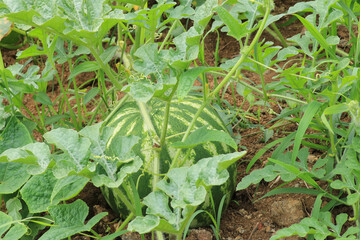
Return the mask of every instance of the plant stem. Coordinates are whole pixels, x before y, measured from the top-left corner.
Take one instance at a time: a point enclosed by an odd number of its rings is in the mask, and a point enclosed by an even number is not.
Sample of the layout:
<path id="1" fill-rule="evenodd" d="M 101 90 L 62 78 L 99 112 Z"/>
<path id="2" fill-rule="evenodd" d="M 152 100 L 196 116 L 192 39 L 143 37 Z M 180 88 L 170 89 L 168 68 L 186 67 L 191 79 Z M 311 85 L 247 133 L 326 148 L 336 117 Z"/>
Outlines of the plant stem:
<path id="1" fill-rule="evenodd" d="M 136 210 L 134 208 L 132 204 L 124 194 L 119 188 L 112 188 L 114 192 L 121 200 L 131 212 L 131 213 L 135 214 Z"/>
<path id="2" fill-rule="evenodd" d="M 153 162 L 153 166 L 152 173 L 153 171 L 152 182 L 152 189 L 155 190 L 157 182 L 159 181 L 160 167 L 161 164 L 160 159 L 160 153 L 159 148 L 155 145 L 160 145 L 161 147 L 159 139 L 149 113 L 145 103 L 143 102 L 137 101 L 137 103 L 139 107 L 140 112 L 142 116 L 143 122 L 144 120 L 145 131 L 148 131 L 153 142 L 152 154 L 154 158 L 152 162 Z"/>
<path id="3" fill-rule="evenodd" d="M 177 79 L 177 82 L 167 100 L 166 103 L 164 115 L 164 123 L 162 127 L 160 138 L 160 147 L 163 147 L 165 143 L 167 131 L 170 113 L 170 107 L 172 99 L 177 89 L 179 81 L 179 79 Z"/>
<path id="4" fill-rule="evenodd" d="M 280 41 L 284 48 L 288 47 L 288 45 L 286 41 L 281 33 L 278 28 L 276 24 L 275 23 L 271 23 L 270 26 L 272 27 Z"/>
<path id="5" fill-rule="evenodd" d="M 203 110 L 210 102 L 213 97 L 216 96 L 232 77 L 233 75 L 245 60 L 254 48 L 258 41 L 265 27 L 266 22 L 270 13 L 271 8 L 270 5 L 270 0 L 265 0 L 265 13 L 262 21 L 258 30 L 250 45 L 244 47 L 243 51 L 241 51 L 241 57 L 226 75 L 222 81 L 208 96 L 199 108 L 189 125 L 181 141 L 184 142 L 189 135 L 197 120 Z M 171 164 L 170 169 L 178 166 L 180 153 L 181 153 L 181 149 L 178 149 L 174 158 Z"/>
<path id="6" fill-rule="evenodd" d="M 177 20 L 175 20 L 171 26 L 168 32 L 161 45 L 159 48 L 158 53 L 160 53 L 160 52 L 164 47 L 170 37 L 171 34 L 177 24 Z"/>
<path id="7" fill-rule="evenodd" d="M 11 96 L 10 91 L 11 93 L 9 86 L 6 76 L 5 72 L 5 68 L 1 51 L 0 52 L 0 68 L 2 80 L 5 86 L 6 91 L 3 91 L 5 95 L 9 96 L 8 97 L 8 100 L 10 104 L 13 116 L 14 115 L 15 115 L 14 103 L 13 105 Z M 1 85 L 0 87 L 2 88 Z"/>
<path id="8" fill-rule="evenodd" d="M 133 219 L 134 215 L 134 214 L 132 211 L 123 222 L 116 230 L 115 232 L 118 232 L 125 228 L 128 223 Z"/>
<path id="9" fill-rule="evenodd" d="M 266 86 L 266 85 L 263 72 L 264 72 L 262 66 L 258 64 L 256 64 L 258 71 L 260 76 L 261 82 L 263 93 L 264 99 L 265 97 L 265 101 L 264 105 L 267 101 L 268 103 L 268 96 L 265 88 Z M 257 62 L 258 60 L 259 62 L 258 58 L 258 54 L 259 54 L 257 50 L 257 45 L 256 43 L 254 50 L 254 56 Z"/>
<path id="10" fill-rule="evenodd" d="M 117 80 L 109 66 L 104 63 L 101 58 L 96 49 L 92 47 L 89 47 L 90 50 L 92 54 L 101 68 L 106 74 L 111 82 L 117 89 L 121 90 L 122 88 L 122 86 Z"/>

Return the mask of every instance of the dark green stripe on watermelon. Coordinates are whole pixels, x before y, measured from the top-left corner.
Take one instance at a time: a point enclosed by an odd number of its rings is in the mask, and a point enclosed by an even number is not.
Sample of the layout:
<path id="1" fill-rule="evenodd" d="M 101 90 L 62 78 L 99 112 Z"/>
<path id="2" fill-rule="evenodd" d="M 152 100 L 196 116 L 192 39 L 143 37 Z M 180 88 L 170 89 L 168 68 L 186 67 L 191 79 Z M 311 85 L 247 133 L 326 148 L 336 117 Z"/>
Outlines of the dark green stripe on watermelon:
<path id="1" fill-rule="evenodd" d="M 152 190 L 152 184 L 151 175 L 147 172 L 152 172 L 151 157 L 153 144 L 153 140 L 149 134 L 144 128 L 144 122 L 137 103 L 134 101 L 128 101 L 112 116 L 107 125 L 115 128 L 113 136 L 118 135 L 124 136 L 133 135 L 141 137 L 141 142 L 134 147 L 135 153 L 143 159 L 144 163 L 145 172 L 140 171 L 133 175 L 134 182 L 137 183 L 138 191 L 141 198 L 149 194 Z M 175 156 L 177 149 L 168 146 L 172 143 L 181 140 L 195 114 L 202 104 L 201 100 L 185 100 L 181 102 L 171 102 L 169 124 L 167 134 L 166 146 L 162 146 L 160 154 L 161 165 L 160 172 L 165 173 L 167 172 L 171 163 L 171 159 Z M 235 151 L 230 146 L 217 142 L 211 142 L 192 148 L 188 159 L 184 163 L 184 160 L 188 149 L 183 149 L 180 158 L 180 162 L 185 166 L 189 166 L 201 159 L 221 154 L 229 153 Z M 195 124 L 194 130 L 201 127 L 206 126 L 210 129 L 220 130 L 227 132 L 227 128 L 215 110 L 210 107 L 206 107 L 200 115 Z M 147 108 L 157 135 L 160 136 L 165 108 L 165 102 L 154 99 L 147 103 Z M 229 168 L 230 177 L 226 184 L 212 188 L 212 194 L 217 207 L 221 199 L 227 193 L 230 197 L 235 190 L 236 178 L 236 166 L 234 165 Z M 129 213 L 125 206 L 112 190 L 104 187 L 103 193 L 112 209 L 119 214 L 122 218 L 126 218 Z M 209 224 L 209 219 L 204 213 L 204 216 L 197 217 L 195 226 L 201 226 Z M 208 198 L 201 208 L 211 211 L 210 202 Z M 228 205 L 230 198 L 228 197 L 223 207 Z M 109 139 L 108 146 L 111 144 L 112 139 Z M 121 191 L 125 191 L 123 187 L 119 187 Z M 130 186 L 125 186 L 126 189 L 131 189 Z M 140 180 L 137 178 L 141 176 Z"/>

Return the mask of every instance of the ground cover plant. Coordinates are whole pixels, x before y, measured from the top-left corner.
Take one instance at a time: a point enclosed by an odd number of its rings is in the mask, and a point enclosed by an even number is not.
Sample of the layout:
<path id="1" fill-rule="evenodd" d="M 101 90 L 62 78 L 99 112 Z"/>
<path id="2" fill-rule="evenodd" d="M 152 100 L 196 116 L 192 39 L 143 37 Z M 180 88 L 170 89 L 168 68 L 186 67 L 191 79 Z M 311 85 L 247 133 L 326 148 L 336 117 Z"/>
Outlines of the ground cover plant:
<path id="1" fill-rule="evenodd" d="M 359 49 L 357 32 L 359 4 L 354 0 L 326 0 L 297 3 L 285 13 L 273 14 L 274 3 L 270 0 L 256 1 L 141 1 L 89 1 L 81 0 L 35 1 L 1 0 L 1 47 L 21 48 L 16 57 L 24 62 L 5 66 L 1 56 L 0 109 L 0 195 L 4 205 L 4 212 L 0 212 L 0 236 L 5 239 L 63 239 L 78 234 L 98 239 L 114 239 L 129 231 L 138 232 L 143 237 L 162 239 L 172 236 L 184 240 L 190 227 L 211 226 L 217 239 L 221 237 L 219 231 L 222 213 L 228 205 L 235 190 L 239 191 L 263 180 L 269 182 L 279 178 L 282 184 L 262 197 L 286 193 L 298 193 L 315 195 L 316 199 L 310 216 L 287 228 L 277 231 L 270 239 L 277 239 L 294 235 L 311 239 L 323 239 L 330 237 L 341 239 L 357 239 L 359 232 L 359 138 L 360 128 L 358 66 Z M 252 106 L 262 106 L 270 110 L 271 103 L 282 103 L 284 107 L 271 122 L 272 126 L 262 126 L 264 141 L 270 143 L 247 163 L 247 176 L 236 182 L 237 167 L 240 159 L 245 155 L 233 130 L 246 126 L 248 117 L 257 117 L 223 98 L 228 88 L 234 96 L 240 95 Z M 89 208 L 81 199 L 70 202 L 90 182 L 100 188 L 108 203 L 121 219 L 119 229 L 103 237 L 91 228 L 107 214 L 103 212 L 87 219 Z M 235 39 L 240 47 L 239 56 L 229 60 L 219 59 L 220 48 L 215 49 L 215 65 L 209 65 L 205 59 L 205 39 L 211 33 L 223 33 Z M 285 40 L 275 23 L 285 15 L 298 20 L 304 25 L 304 31 Z M 297 131 L 270 142 L 274 129 L 286 122 L 297 123 Z M 338 48 L 340 40 L 337 34 L 339 26 L 347 27 L 349 38 L 347 51 Z M 275 148 L 264 167 L 250 172 L 261 156 L 270 148 Z M 338 204 L 352 207 L 351 217 L 346 212 L 332 217 L 332 211 Z M 24 103 L 24 97 L 30 93 L 36 103 L 36 111 L 32 112 Z M 261 84 L 257 85 L 242 75 L 245 70 L 259 75 Z M 260 37 L 266 31 L 283 44 L 278 47 Z M 314 164 L 308 161 L 310 148 L 321 152 L 321 156 Z M 277 79 L 270 84 L 265 84 L 264 75 L 265 71 L 274 71 Z M 308 188 L 288 187 L 284 185 L 300 179 L 308 184 Z M 77 80 L 82 73 L 95 72 L 94 77 L 82 83 Z M 59 85 L 60 93 L 52 98 L 53 85 Z M 69 66 L 70 75 L 63 74 L 65 63 Z M 34 131 L 41 136 L 35 140 Z"/>

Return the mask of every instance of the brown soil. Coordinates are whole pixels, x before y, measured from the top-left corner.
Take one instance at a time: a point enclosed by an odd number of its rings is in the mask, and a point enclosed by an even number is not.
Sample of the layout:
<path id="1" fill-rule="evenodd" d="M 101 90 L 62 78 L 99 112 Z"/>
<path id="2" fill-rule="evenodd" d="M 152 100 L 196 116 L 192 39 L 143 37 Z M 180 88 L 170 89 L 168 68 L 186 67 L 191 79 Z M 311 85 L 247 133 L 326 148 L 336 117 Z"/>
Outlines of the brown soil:
<path id="1" fill-rule="evenodd" d="M 304 217 L 309 216 L 314 202 L 314 198 L 306 195 L 278 195 L 255 201 L 265 194 L 280 184 L 275 181 L 271 183 L 261 183 L 257 186 L 248 187 L 248 189 L 236 192 L 228 209 L 223 213 L 220 230 L 221 239 L 236 240 L 240 240 L 257 239 L 262 240 L 269 239 L 275 231 L 300 221 Z M 97 233 L 105 235 L 114 231 L 118 226 L 118 219 L 107 204 L 100 192 L 101 191 L 89 183 L 78 197 L 84 200 L 88 205 L 90 209 L 89 217 L 101 212 L 110 212 L 94 229 Z M 243 149 L 247 149 L 247 154 L 239 165 L 239 180 L 245 176 L 245 170 L 250 159 L 261 149 L 266 145 L 263 140 L 264 137 L 259 128 L 238 128 L 236 133 L 242 136 L 239 146 Z M 220 59 L 230 59 L 239 54 L 239 47 L 237 43 L 234 39 L 221 33 L 220 44 Z M 255 114 L 260 113 L 260 119 L 250 119 L 251 123 L 264 125 L 275 117 L 264 107 L 255 106 L 249 109 L 249 112 Z M 214 52 L 217 36 L 216 34 L 210 34 L 205 41 L 206 60 L 210 65 L 214 65 Z M 189 240 L 205 240 L 214 238 L 211 228 L 199 229 L 192 230 L 187 238 Z M 294 35 L 302 31 L 302 26 L 298 21 L 285 28 L 280 28 L 280 30 L 286 38 Z M 285 12 L 291 6 L 293 6 L 298 0 L 277 0 L 275 12 L 278 13 Z M 289 125 L 275 132 L 270 141 L 272 141 L 284 136 L 289 132 L 296 131 L 296 125 Z M 5 64 L 8 65 L 15 63 L 16 55 L 16 51 L 11 51 L 2 49 Z M 272 150 L 262 156 L 252 169 L 255 169 L 263 167 Z M 250 72 L 243 72 L 245 77 L 252 80 L 255 84 L 260 84 L 260 80 L 257 74 Z M 90 74 L 83 74 L 77 77 L 78 84 L 81 84 L 95 76 L 91 72 Z M 32 96 L 27 96 L 24 103 L 31 111 L 36 112 Z M 262 37 L 269 41 L 273 41 L 275 44 L 280 45 L 271 35 L 265 32 Z M 266 72 L 265 79 L 268 83 L 274 80 L 274 74 L 270 72 Z M 122 237 L 122 239 L 140 239 L 138 235 L 130 233 Z M 270 103 L 273 111 L 280 112 L 279 104 L 275 103 Z M 232 94 L 229 88 L 226 98 L 233 105 Z M 64 76 L 68 75 L 69 67 L 65 64 L 63 69 L 57 69 L 64 72 Z M 235 104 L 239 106 L 243 101 L 242 97 L 238 96 Z M 298 186 L 305 186 L 304 182 L 300 181 L 291 184 Z M 286 22 L 290 17 L 280 19 L 279 24 Z M 72 239 L 90 239 L 83 236 L 76 236 Z M 53 99 L 59 94 L 59 90 L 54 91 Z M 246 110 L 249 106 L 244 104 L 242 109 Z M 88 88 L 92 88 L 92 84 L 85 86 Z M 299 239 L 295 237 L 290 239 Z M 55 89 L 57 84 L 54 83 Z"/>

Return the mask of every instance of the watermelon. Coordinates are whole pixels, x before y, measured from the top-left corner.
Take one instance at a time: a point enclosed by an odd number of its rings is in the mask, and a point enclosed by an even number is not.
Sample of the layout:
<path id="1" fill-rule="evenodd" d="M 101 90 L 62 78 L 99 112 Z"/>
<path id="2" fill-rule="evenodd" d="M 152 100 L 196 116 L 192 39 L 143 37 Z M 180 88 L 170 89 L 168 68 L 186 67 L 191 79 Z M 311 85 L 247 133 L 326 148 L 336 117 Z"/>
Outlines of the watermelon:
<path id="1" fill-rule="evenodd" d="M 152 176 L 150 173 L 154 171 L 153 164 L 154 151 L 160 151 L 160 160 L 159 173 L 164 174 L 168 171 L 171 161 L 174 157 L 177 149 L 170 147 L 171 143 L 181 141 L 183 135 L 197 111 L 203 103 L 198 99 L 173 101 L 170 106 L 170 113 L 165 146 L 160 147 L 153 143 L 156 142 L 153 136 L 148 131 L 149 127 L 145 122 L 142 114 L 136 101 L 128 101 L 121 106 L 112 116 L 106 125 L 114 128 L 114 132 L 108 143 L 109 147 L 114 136 L 126 136 L 133 135 L 141 137 L 140 143 L 134 146 L 134 152 L 143 159 L 143 169 L 133 176 L 133 182 L 137 184 L 138 192 L 141 199 L 152 191 Z M 189 166 L 204 158 L 211 157 L 216 155 L 234 152 L 234 149 L 223 143 L 217 142 L 209 142 L 204 144 L 196 146 L 188 152 L 187 149 L 183 149 L 180 155 L 181 166 Z M 229 204 L 231 196 L 235 189 L 236 181 L 237 166 L 233 165 L 228 168 L 230 175 L 228 180 L 223 186 L 216 186 L 212 188 L 212 195 L 216 206 L 218 206 L 223 196 L 227 195 L 224 208 Z M 201 127 L 205 126 L 209 129 L 221 130 L 228 133 L 226 126 L 215 110 L 210 106 L 204 109 L 197 120 L 195 124 L 194 130 Z M 164 120 L 165 102 L 157 99 L 152 99 L 146 105 L 147 112 L 151 119 L 152 126 L 156 133 L 155 139 L 159 137 Z M 114 189 L 103 187 L 102 192 L 111 208 L 123 218 L 128 217 L 129 211 L 122 202 Z M 202 214 L 203 218 L 201 216 L 196 218 L 191 226 L 201 226 L 208 225 L 210 220 L 206 214 Z M 212 212 L 210 197 L 208 198 L 201 208 Z M 130 186 L 125 186 L 128 197 L 129 195 Z M 121 185 L 119 189 L 125 194 L 125 190 Z"/>

